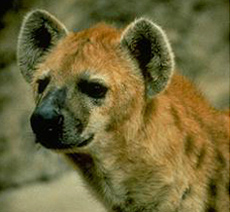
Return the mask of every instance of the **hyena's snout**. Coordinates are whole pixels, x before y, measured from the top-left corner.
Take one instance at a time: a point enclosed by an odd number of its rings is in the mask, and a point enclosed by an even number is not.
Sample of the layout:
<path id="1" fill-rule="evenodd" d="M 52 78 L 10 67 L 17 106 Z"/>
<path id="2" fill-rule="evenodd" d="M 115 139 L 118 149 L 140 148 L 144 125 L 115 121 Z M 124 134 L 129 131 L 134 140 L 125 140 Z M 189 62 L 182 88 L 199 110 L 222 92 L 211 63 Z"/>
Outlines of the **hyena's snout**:
<path id="1" fill-rule="evenodd" d="M 94 138 L 94 133 L 90 132 L 83 133 L 84 129 L 83 122 L 82 120 L 78 118 L 70 117 L 72 113 L 68 113 L 65 109 L 66 99 L 66 89 L 53 89 L 47 93 L 45 97 L 39 102 L 32 115 L 30 120 L 32 129 L 36 137 L 36 142 L 41 144 L 46 148 L 63 150 L 71 149 L 74 147 L 82 147 L 88 145 Z M 74 127 L 70 128 L 69 126 L 71 123 Z"/>
<path id="2" fill-rule="evenodd" d="M 56 90 L 47 94 L 47 95 L 39 104 L 34 111 L 32 115 L 30 120 L 31 124 L 31 127 L 33 131 L 36 136 L 36 140 L 43 145 L 48 148 L 61 148 L 62 144 L 60 140 L 62 136 L 63 126 L 64 117 L 61 112 L 61 105 L 64 103 L 60 102 L 64 100 L 60 99 L 60 97 L 62 97 L 64 93 L 60 90 Z"/>
<path id="3" fill-rule="evenodd" d="M 32 129 L 36 136 L 38 141 L 42 143 L 44 146 L 49 147 L 53 146 L 55 141 L 56 143 L 58 139 L 62 130 L 63 122 L 63 117 L 55 108 L 50 105 L 43 105 L 41 106 L 36 108 L 30 119 Z"/>

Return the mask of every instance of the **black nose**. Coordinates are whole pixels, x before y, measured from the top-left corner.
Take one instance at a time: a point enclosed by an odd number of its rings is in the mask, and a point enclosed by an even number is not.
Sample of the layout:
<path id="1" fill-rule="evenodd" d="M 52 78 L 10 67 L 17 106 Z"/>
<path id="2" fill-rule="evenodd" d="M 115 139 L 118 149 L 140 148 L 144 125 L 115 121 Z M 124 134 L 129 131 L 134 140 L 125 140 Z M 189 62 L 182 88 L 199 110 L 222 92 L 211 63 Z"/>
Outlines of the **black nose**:
<path id="1" fill-rule="evenodd" d="M 50 105 L 42 105 L 44 106 L 37 107 L 32 115 L 30 120 L 32 129 L 35 134 L 36 134 L 37 140 L 45 146 L 48 147 L 53 143 L 59 138 L 63 123 L 63 117 L 58 110 Z"/>

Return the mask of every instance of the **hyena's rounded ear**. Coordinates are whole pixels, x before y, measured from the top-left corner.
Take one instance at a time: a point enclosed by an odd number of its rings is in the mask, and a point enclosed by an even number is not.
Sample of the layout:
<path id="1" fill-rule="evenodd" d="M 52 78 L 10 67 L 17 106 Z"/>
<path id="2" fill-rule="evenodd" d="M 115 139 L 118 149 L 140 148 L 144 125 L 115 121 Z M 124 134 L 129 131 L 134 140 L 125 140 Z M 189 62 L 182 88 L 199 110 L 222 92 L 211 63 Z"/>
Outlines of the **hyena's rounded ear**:
<path id="1" fill-rule="evenodd" d="M 165 34 L 161 28 L 149 20 L 144 18 L 140 18 L 132 23 L 125 29 L 121 38 L 121 45 L 123 49 L 125 48 L 131 57 L 138 65 L 143 75 L 145 82 L 146 91 L 146 95 L 148 98 L 152 98 L 165 89 L 172 75 L 174 67 L 174 57 L 172 52 L 171 47 Z"/>
<path id="2" fill-rule="evenodd" d="M 28 83 L 32 81 L 33 73 L 37 64 L 41 62 L 42 56 L 64 36 L 68 33 L 64 25 L 57 20 L 54 16 L 43 10 L 35 10 L 27 14 L 24 20 L 21 28 L 18 40 L 17 55 L 18 64 L 22 74 Z"/>

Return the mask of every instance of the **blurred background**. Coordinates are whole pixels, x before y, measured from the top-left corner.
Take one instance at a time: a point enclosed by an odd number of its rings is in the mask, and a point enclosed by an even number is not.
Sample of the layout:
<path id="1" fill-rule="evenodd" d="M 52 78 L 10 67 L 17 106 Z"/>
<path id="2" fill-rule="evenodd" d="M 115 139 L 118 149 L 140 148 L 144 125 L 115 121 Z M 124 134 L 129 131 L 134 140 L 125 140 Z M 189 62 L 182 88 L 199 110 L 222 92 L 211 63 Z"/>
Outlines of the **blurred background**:
<path id="1" fill-rule="evenodd" d="M 77 31 L 91 26 L 95 23 L 102 21 L 114 24 L 119 27 L 123 27 L 136 18 L 142 16 L 150 18 L 157 23 L 161 25 L 168 35 L 176 56 L 177 69 L 183 74 L 189 77 L 202 91 L 214 107 L 221 109 L 229 109 L 229 0 L 223 0 L 131 0 L 127 1 L 115 0 L 48 0 L 1 0 L 0 15 L 0 212 L 92 212 L 104 212 L 103 207 L 88 194 L 81 180 L 60 156 L 35 145 L 29 124 L 29 117 L 34 105 L 29 87 L 24 81 L 17 68 L 15 55 L 17 44 L 17 38 L 22 20 L 25 14 L 32 9 L 39 8 L 45 9 L 55 15 L 71 30 Z"/>

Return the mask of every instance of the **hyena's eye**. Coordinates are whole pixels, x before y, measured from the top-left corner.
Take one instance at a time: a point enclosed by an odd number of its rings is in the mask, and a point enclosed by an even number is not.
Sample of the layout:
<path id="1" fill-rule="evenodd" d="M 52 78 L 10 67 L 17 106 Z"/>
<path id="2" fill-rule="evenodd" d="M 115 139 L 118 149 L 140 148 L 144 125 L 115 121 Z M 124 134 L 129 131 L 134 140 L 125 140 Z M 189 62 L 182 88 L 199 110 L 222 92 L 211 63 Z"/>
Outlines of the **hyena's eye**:
<path id="1" fill-rule="evenodd" d="M 108 89 L 107 87 L 100 83 L 96 82 L 90 82 L 85 80 L 81 80 L 78 84 L 78 87 L 81 92 L 89 96 L 90 97 L 98 99 L 103 98 L 104 98 Z"/>
<path id="2" fill-rule="evenodd" d="M 38 88 L 38 92 L 39 94 L 43 93 L 50 81 L 50 77 L 45 77 L 47 78 L 37 80 Z"/>

